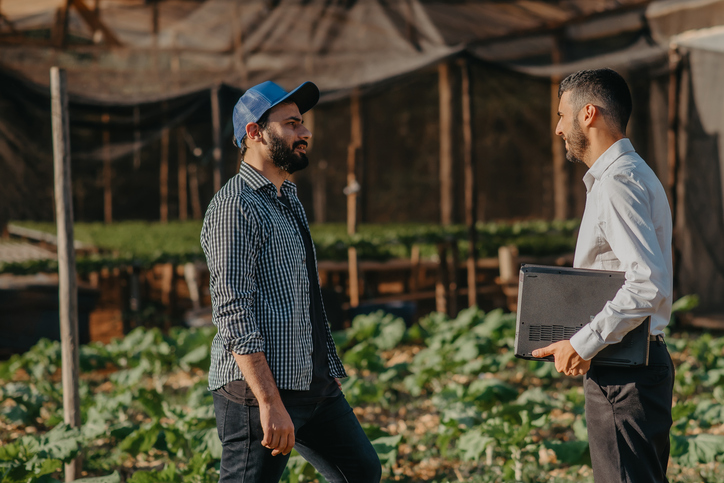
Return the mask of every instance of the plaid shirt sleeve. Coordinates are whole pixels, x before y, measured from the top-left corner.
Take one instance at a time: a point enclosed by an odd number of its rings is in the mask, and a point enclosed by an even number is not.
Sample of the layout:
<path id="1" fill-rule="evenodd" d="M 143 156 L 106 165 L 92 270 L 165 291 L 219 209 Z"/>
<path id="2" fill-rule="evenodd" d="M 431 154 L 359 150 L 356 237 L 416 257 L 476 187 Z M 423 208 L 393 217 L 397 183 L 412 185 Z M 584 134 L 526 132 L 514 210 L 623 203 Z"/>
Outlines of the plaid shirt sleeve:
<path id="1" fill-rule="evenodd" d="M 259 236 L 258 223 L 252 211 L 244 208 L 241 198 L 237 196 L 228 196 L 216 200 L 207 212 L 202 232 L 203 246 L 212 279 L 210 286 L 213 287 L 212 302 L 218 328 L 218 335 L 225 350 L 242 355 L 264 351 L 264 341 L 253 307 L 257 287 L 255 270 L 259 249 Z"/>

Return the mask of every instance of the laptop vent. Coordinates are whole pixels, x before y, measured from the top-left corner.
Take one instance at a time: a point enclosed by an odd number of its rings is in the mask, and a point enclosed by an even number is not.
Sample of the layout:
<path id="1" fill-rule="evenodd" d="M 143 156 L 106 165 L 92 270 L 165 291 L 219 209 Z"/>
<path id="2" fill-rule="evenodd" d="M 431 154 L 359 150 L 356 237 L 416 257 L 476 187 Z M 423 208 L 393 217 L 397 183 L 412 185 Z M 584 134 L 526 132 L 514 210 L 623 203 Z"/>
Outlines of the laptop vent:
<path id="1" fill-rule="evenodd" d="M 529 327 L 529 341 L 534 342 L 542 341 L 555 342 L 566 339 L 570 339 L 575 334 L 579 328 L 575 327 L 567 327 L 560 325 L 533 325 Z"/>

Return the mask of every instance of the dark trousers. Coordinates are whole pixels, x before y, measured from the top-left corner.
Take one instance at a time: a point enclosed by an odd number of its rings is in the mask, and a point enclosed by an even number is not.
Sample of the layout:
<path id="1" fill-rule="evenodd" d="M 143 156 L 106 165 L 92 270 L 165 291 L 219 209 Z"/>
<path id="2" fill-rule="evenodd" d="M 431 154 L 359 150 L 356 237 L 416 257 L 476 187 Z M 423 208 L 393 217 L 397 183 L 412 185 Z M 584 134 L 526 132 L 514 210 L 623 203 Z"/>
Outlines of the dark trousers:
<path id="1" fill-rule="evenodd" d="M 650 345 L 649 366 L 639 368 L 620 368 L 593 365 L 584 380 L 585 406 L 594 479 L 595 483 L 658 483 L 667 482 L 666 473 L 670 447 L 669 433 L 672 423 L 671 409 L 674 378 L 674 368 L 664 341 L 651 341 Z"/>
<path id="2" fill-rule="evenodd" d="M 331 483 L 379 483 L 381 476 L 380 461 L 345 397 L 341 395 L 317 404 L 286 407 L 295 427 L 295 449 L 308 461 Z M 220 471 L 220 483 L 272 483 L 280 480 L 290 455 L 271 456 L 271 450 L 261 446 L 263 435 L 258 407 L 242 405 L 229 400 L 219 394 L 213 393 L 218 433 L 223 447 Z"/>

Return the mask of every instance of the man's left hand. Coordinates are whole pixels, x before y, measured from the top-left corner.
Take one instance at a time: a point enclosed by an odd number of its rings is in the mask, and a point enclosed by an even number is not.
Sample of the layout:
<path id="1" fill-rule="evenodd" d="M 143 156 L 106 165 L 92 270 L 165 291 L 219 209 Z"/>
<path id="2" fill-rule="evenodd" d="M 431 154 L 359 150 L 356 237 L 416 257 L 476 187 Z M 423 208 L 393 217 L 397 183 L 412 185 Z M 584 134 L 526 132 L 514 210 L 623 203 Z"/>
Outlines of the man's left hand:
<path id="1" fill-rule="evenodd" d="M 541 349 L 533 350 L 532 356 L 539 358 L 545 357 L 550 355 L 554 356 L 555 367 L 558 372 L 570 376 L 576 376 L 586 374 L 590 368 L 591 362 L 583 359 L 579 355 L 572 346 L 569 340 L 562 340 Z"/>
<path id="2" fill-rule="evenodd" d="M 335 377 L 334 379 L 340 390 L 342 390 L 342 384 L 339 378 Z"/>

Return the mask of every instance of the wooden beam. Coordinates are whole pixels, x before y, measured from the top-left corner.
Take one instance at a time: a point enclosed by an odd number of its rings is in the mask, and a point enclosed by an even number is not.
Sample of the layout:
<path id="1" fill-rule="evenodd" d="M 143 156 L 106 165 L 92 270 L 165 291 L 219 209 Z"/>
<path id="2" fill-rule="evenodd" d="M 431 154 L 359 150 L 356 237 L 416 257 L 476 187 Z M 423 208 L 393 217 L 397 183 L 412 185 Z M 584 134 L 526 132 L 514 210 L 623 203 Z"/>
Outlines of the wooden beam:
<path id="1" fill-rule="evenodd" d="M 328 165 L 327 161 L 323 159 L 318 162 L 315 168 L 316 173 L 313 185 L 313 201 L 314 219 L 315 223 L 326 223 L 326 214 L 327 198 L 326 200 L 327 188 L 326 184 L 327 178 L 327 169 Z"/>
<path id="2" fill-rule="evenodd" d="M 409 292 L 414 293 L 419 290 L 420 280 L 420 248 L 419 244 L 413 244 L 411 248 L 411 254 L 410 259 L 411 267 L 410 271 L 411 273 L 409 281 Z"/>
<path id="3" fill-rule="evenodd" d="M 362 129 L 360 109 L 360 95 L 359 90 L 355 88 L 350 99 L 350 143 L 348 147 L 347 168 L 347 186 L 344 191 L 347 196 L 347 233 L 353 236 L 357 231 L 357 199 L 360 188 L 356 179 L 357 157 L 362 145 Z M 348 251 L 349 275 L 350 306 L 355 307 L 359 305 L 359 287 L 358 264 L 356 248 L 350 247 Z"/>
<path id="4" fill-rule="evenodd" d="M 111 46 L 120 47 L 122 44 L 109 28 L 100 20 L 99 16 L 84 3 L 84 0 L 69 0 L 79 13 L 83 19 L 93 32 L 101 31 L 103 35 L 103 39 Z"/>
<path id="5" fill-rule="evenodd" d="M 0 6 L 0 25 L 4 24 L 8 27 L 9 31 L 12 35 L 14 35 L 18 34 L 18 32 L 15 28 L 13 24 L 2 12 Z M 1 6 L 1 1 L 0 4 Z"/>
<path id="6" fill-rule="evenodd" d="M 681 56 L 675 46 L 669 49 L 669 80 L 668 103 L 667 157 L 668 157 L 668 167 L 667 188 L 672 217 L 675 221 L 676 215 L 676 197 L 677 193 L 676 186 L 679 161 L 678 124 L 679 96 L 681 76 Z"/>
<path id="7" fill-rule="evenodd" d="M 222 175 L 222 168 L 221 163 L 222 159 L 221 140 L 220 114 L 219 101 L 219 85 L 212 87 L 210 92 L 211 100 L 211 109 L 213 136 L 214 147 L 213 152 L 214 165 L 213 170 L 213 175 L 214 191 L 217 192 L 221 189 Z"/>
<path id="8" fill-rule="evenodd" d="M 55 21 L 51 30 L 51 45 L 56 48 L 61 48 L 65 45 L 65 41 L 68 27 L 68 10 L 72 0 L 67 0 L 57 9 Z"/>
<path id="9" fill-rule="evenodd" d="M 456 239 L 449 240 L 450 254 L 446 266 L 449 273 L 448 279 L 449 283 L 448 300 L 448 315 L 451 317 L 456 317 L 458 313 L 458 307 L 457 303 L 458 293 L 458 277 L 459 253 L 458 244 Z"/>
<path id="10" fill-rule="evenodd" d="M 440 130 L 440 156 L 439 167 L 440 189 L 440 222 L 444 225 L 448 225 L 452 223 L 452 212 L 453 202 L 452 195 L 452 167 L 453 163 L 452 159 L 453 155 L 452 150 L 452 92 L 450 78 L 449 67 L 447 63 L 443 62 L 438 67 L 439 90 Z"/>
<path id="11" fill-rule="evenodd" d="M 477 288 L 476 265 L 477 253 L 476 242 L 477 234 L 475 226 L 477 219 L 477 176 L 473 153 L 472 124 L 472 104 L 470 75 L 467 60 L 461 58 L 460 62 L 462 82 L 461 88 L 462 106 L 462 123 L 464 146 L 465 207 L 468 236 L 467 275 L 468 299 L 468 306 L 477 305 Z"/>
<path id="12" fill-rule="evenodd" d="M 52 126 L 55 181 L 55 198 L 58 241 L 59 305 L 61 344 L 64 423 L 77 428 L 81 426 L 79 387 L 79 345 L 78 322 L 78 300 L 74 241 L 70 154 L 70 135 L 66 78 L 65 71 L 53 66 L 50 71 L 51 88 Z M 65 465 L 65 482 L 74 481 L 81 476 L 81 460 L 79 457 Z"/>
<path id="13" fill-rule="evenodd" d="M 105 127 L 103 133 L 103 175 L 104 197 L 104 222 L 109 225 L 113 220 L 113 206 L 112 183 L 113 174 L 112 173 L 112 163 L 110 151 L 110 131 L 107 126 L 111 117 L 107 112 L 101 115 L 101 120 Z"/>
<path id="14" fill-rule="evenodd" d="M 154 45 L 156 45 L 157 40 L 157 36 L 159 32 L 159 0 L 152 0 L 152 19 L 151 17 L 152 23 L 152 33 L 154 37 Z"/>
<path id="15" fill-rule="evenodd" d="M 448 272 L 446 268 L 447 258 L 447 244 L 443 242 L 437 244 L 438 257 L 437 276 L 435 290 L 436 311 L 442 313 L 448 313 L 448 291 L 449 287 Z"/>
<path id="16" fill-rule="evenodd" d="M 200 220 L 202 216 L 202 212 L 200 200 L 198 176 L 198 169 L 196 161 L 190 163 L 188 167 L 190 193 L 191 197 L 192 217 L 196 220 Z"/>

